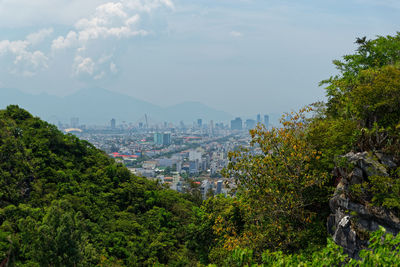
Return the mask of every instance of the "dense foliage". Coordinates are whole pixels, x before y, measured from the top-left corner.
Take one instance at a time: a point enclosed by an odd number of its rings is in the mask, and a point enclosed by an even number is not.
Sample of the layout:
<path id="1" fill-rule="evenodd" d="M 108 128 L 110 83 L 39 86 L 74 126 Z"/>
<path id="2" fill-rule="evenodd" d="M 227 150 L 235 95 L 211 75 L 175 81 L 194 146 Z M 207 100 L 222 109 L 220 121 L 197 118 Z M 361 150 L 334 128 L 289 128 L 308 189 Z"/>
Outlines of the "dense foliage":
<path id="1" fill-rule="evenodd" d="M 15 105 L 0 111 L 0 259 L 0 263 L 18 266 L 140 266 L 155 265 L 186 266 L 190 265 L 245 266 L 362 266 L 396 265 L 399 261 L 400 236 L 394 237 L 381 230 L 371 235 L 369 249 L 360 253 L 361 260 L 349 259 L 327 235 L 326 220 L 329 210 L 328 201 L 331 196 L 336 182 L 331 175 L 333 168 L 341 164 L 341 156 L 350 151 L 377 151 L 392 155 L 400 167 L 400 32 L 395 36 L 378 37 L 373 40 L 358 38 L 356 52 L 333 62 L 340 73 L 322 82 L 326 87 L 328 103 L 316 103 L 302 110 L 284 115 L 282 127 L 268 130 L 261 125 L 250 131 L 252 149 L 240 149 L 229 153 L 230 162 L 223 174 L 236 182 L 231 196 L 216 195 L 203 202 L 199 196 L 199 189 L 194 187 L 186 194 L 178 194 L 145 179 L 133 176 L 125 167 L 116 163 L 90 144 L 71 135 L 64 135 L 53 126 L 42 121 Z M 383 207 L 400 216 L 400 168 L 391 170 L 388 176 L 372 176 L 366 181 L 351 188 L 351 200 Z"/>
<path id="2" fill-rule="evenodd" d="M 337 245 L 332 240 L 328 240 L 327 246 L 318 251 L 314 251 L 311 255 L 303 253 L 299 254 L 285 254 L 280 251 L 274 252 L 266 250 L 262 255 L 262 259 L 258 261 L 255 259 L 253 250 L 246 249 L 237 249 L 225 260 L 226 266 L 245 266 L 262 267 L 273 266 L 280 267 L 303 266 L 363 266 L 397 266 L 400 260 L 400 253 L 399 249 L 400 239 L 400 235 L 395 237 L 387 232 L 382 228 L 373 233 L 370 239 L 368 249 L 364 250 L 360 253 L 360 260 L 354 259 L 350 259 L 343 253 L 343 249 Z M 208 266 L 212 267 L 213 265 Z"/>
<path id="3" fill-rule="evenodd" d="M 0 260 L 7 259 L 11 265 L 47 266 L 130 265 L 173 264 L 179 262 L 184 265 L 190 262 L 188 252 L 184 245 L 185 227 L 189 222 L 191 211 L 193 204 L 174 191 L 161 189 L 158 185 L 143 178 L 134 177 L 125 167 L 116 163 L 90 144 L 71 135 L 64 135 L 53 126 L 34 117 L 24 110 L 14 106 L 10 106 L 0 113 Z"/>
<path id="4" fill-rule="evenodd" d="M 267 130 L 261 126 L 251 131 L 253 148 L 258 149 L 258 153 L 244 149 L 230 153 L 230 163 L 224 174 L 235 179 L 237 185 L 235 199 L 223 199 L 207 201 L 202 207 L 196 218 L 201 226 L 215 242 L 207 247 L 210 251 L 208 258 L 202 258 L 205 263 L 212 262 L 218 265 L 239 266 L 263 263 L 267 266 L 302 266 L 339 265 L 348 261 L 345 255 L 337 253 L 338 247 L 329 240 L 327 244 L 326 218 L 329 212 L 328 200 L 331 196 L 336 182 L 330 175 L 335 166 L 343 164 L 343 155 L 351 151 L 377 151 L 393 155 L 395 160 L 400 158 L 399 133 L 400 121 L 400 32 L 396 36 L 379 37 L 375 40 L 357 39 L 358 47 L 355 54 L 333 61 L 340 73 L 321 83 L 326 86 L 328 100 L 326 104 L 316 103 L 298 113 L 286 114 L 282 121 L 282 128 Z M 361 184 L 354 186 L 352 196 L 354 200 L 369 205 L 377 205 L 400 214 L 400 169 L 391 171 L 389 176 L 375 176 Z M 362 252 L 363 264 L 374 264 L 384 262 L 383 255 L 389 257 L 388 262 L 395 262 L 399 255 L 388 246 L 374 241 L 373 253 Z M 218 202 L 223 206 L 228 204 L 229 210 L 237 210 L 235 217 L 218 209 L 210 209 L 210 204 Z M 218 235 L 218 229 L 222 229 L 222 235 Z M 399 243 L 397 238 L 391 244 Z M 350 264 L 359 265 L 353 260 Z M 219 223 L 225 227 L 218 228 Z"/>

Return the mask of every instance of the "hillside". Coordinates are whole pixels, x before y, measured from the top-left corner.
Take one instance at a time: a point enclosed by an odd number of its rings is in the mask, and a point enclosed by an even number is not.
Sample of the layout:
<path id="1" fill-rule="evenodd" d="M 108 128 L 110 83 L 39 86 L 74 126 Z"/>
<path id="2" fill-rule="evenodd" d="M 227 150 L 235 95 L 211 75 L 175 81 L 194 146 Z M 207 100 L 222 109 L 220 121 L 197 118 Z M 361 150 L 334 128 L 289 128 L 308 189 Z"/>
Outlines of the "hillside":
<path id="1" fill-rule="evenodd" d="M 161 188 L 157 185 L 145 179 L 133 176 L 126 168 L 116 163 L 90 144 L 70 135 L 64 135 L 53 126 L 34 117 L 26 111 L 15 106 L 10 106 L 0 112 L 0 259 L 19 264 L 27 264 L 31 266 L 85 266 L 102 264 L 107 265 L 149 265 L 156 263 L 190 262 L 184 247 L 185 227 L 189 220 L 193 204 L 175 192 Z"/>
<path id="2" fill-rule="evenodd" d="M 400 32 L 395 36 L 378 37 L 373 40 L 358 37 L 356 52 L 333 62 L 340 73 L 320 83 L 326 87 L 328 103 L 315 103 L 295 112 L 284 114 L 281 127 L 268 130 L 262 124 L 250 131 L 252 149 L 244 146 L 228 153 L 229 163 L 221 175 L 235 180 L 232 196 L 218 195 L 210 198 L 197 205 L 190 201 L 196 193 L 192 187 L 193 194 L 179 194 L 132 174 L 90 144 L 71 135 L 64 135 L 53 126 L 35 117 L 17 106 L 9 106 L 0 112 L 0 254 L 1 266 L 162 266 L 397 266 L 400 261 L 400 100 Z"/>

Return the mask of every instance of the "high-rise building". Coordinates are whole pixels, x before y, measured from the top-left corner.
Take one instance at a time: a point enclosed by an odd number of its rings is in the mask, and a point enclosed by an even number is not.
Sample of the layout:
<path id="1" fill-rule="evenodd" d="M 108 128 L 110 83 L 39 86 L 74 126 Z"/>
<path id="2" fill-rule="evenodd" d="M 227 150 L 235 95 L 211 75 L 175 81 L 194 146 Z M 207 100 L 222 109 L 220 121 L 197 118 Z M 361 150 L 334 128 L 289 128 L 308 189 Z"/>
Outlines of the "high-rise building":
<path id="1" fill-rule="evenodd" d="M 217 183 L 216 190 L 216 194 L 221 194 L 222 192 L 222 188 L 223 182 L 222 180 L 218 180 Z"/>
<path id="2" fill-rule="evenodd" d="M 198 173 L 199 163 L 198 161 L 189 161 L 189 173 L 192 174 Z"/>
<path id="3" fill-rule="evenodd" d="M 197 122 L 197 124 L 198 128 L 202 128 L 202 119 L 198 119 Z"/>
<path id="4" fill-rule="evenodd" d="M 246 129 L 254 129 L 256 126 L 256 121 L 252 119 L 247 119 L 245 123 L 246 127 Z"/>
<path id="5" fill-rule="evenodd" d="M 214 133 L 214 123 L 212 119 L 210 122 L 210 135 L 213 135 Z"/>
<path id="6" fill-rule="evenodd" d="M 169 133 L 165 133 L 163 134 L 162 135 L 162 145 L 170 145 L 171 143 L 171 134 Z"/>
<path id="7" fill-rule="evenodd" d="M 261 114 L 257 114 L 257 123 L 261 123 Z"/>
<path id="8" fill-rule="evenodd" d="M 269 127 L 269 116 L 268 115 L 264 115 L 264 123 L 267 130 Z"/>
<path id="9" fill-rule="evenodd" d="M 110 126 L 111 124 L 111 129 L 113 129 L 113 131 L 116 127 L 116 121 L 113 117 L 113 119 L 111 119 Z"/>
<path id="10" fill-rule="evenodd" d="M 162 145 L 163 143 L 163 138 L 162 133 L 154 133 L 154 144 L 158 145 Z"/>
<path id="11" fill-rule="evenodd" d="M 237 117 L 237 118 L 234 119 L 236 120 L 232 120 L 231 123 L 231 129 L 234 130 L 242 130 L 242 122 L 241 118 Z"/>
<path id="12" fill-rule="evenodd" d="M 72 117 L 71 120 L 71 128 L 78 128 L 79 124 L 79 118 L 77 117 Z"/>
<path id="13" fill-rule="evenodd" d="M 171 143 L 171 134 L 169 133 L 154 133 L 154 144 L 159 145 L 170 145 Z"/>

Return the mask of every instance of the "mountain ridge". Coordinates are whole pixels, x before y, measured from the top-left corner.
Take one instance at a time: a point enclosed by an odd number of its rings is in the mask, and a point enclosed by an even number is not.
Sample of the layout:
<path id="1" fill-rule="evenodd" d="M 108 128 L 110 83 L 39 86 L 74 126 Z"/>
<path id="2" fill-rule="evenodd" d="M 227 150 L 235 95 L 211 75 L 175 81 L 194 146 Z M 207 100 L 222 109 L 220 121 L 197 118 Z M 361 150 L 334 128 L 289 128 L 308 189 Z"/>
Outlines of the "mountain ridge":
<path id="1" fill-rule="evenodd" d="M 102 88 L 93 88 L 83 88 L 69 95 L 62 97 L 52 95 L 45 93 L 35 95 L 27 93 L 15 88 L 0 88 L 0 108 L 4 108 L 11 104 L 16 104 L 26 109 L 52 123 L 65 122 L 69 122 L 71 117 L 78 117 L 81 123 L 88 124 L 107 124 L 113 117 L 118 121 L 137 122 L 146 114 L 150 117 L 155 119 L 157 124 L 163 121 L 177 122 L 182 121 L 190 123 L 201 117 L 205 122 L 210 120 L 219 121 L 229 121 L 233 116 L 226 112 L 217 110 L 199 102 L 193 101 L 184 102 L 169 106 L 163 107 L 130 96 L 115 92 Z"/>

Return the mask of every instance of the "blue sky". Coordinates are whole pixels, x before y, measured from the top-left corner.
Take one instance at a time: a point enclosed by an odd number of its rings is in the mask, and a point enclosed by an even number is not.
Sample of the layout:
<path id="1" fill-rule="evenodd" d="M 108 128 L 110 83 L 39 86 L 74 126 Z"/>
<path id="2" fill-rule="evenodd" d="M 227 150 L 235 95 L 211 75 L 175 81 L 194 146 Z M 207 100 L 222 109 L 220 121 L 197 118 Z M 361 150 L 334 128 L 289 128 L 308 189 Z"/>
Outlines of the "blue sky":
<path id="1" fill-rule="evenodd" d="M 26 92 L 37 93 L 45 92 L 57 95 L 68 95 L 81 88 L 97 86 L 122 93 L 163 106 L 171 105 L 185 101 L 200 101 L 212 107 L 238 115 L 250 116 L 259 113 L 281 113 L 324 98 L 324 92 L 317 83 L 335 73 L 331 61 L 355 50 L 354 38 L 364 36 L 372 39 L 377 35 L 394 35 L 400 28 L 400 2 L 392 0 L 300 0 L 296 1 L 280 0 L 117 0 L 113 2 L 102 0 L 0 0 L 0 87 L 17 88 Z"/>

